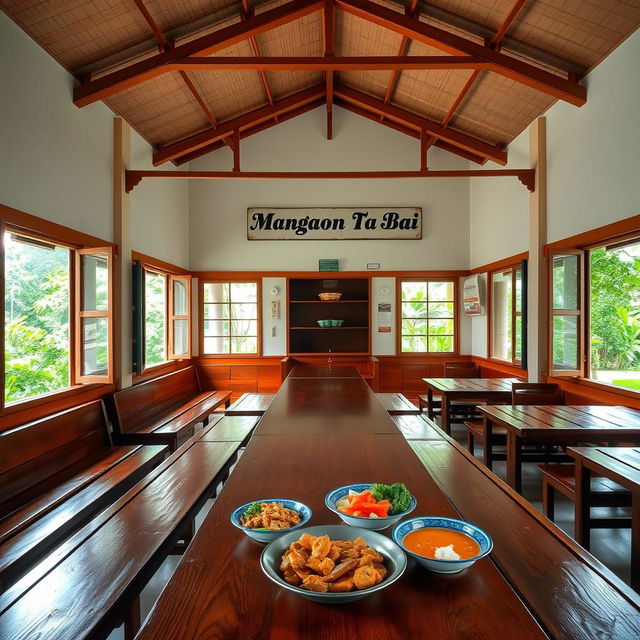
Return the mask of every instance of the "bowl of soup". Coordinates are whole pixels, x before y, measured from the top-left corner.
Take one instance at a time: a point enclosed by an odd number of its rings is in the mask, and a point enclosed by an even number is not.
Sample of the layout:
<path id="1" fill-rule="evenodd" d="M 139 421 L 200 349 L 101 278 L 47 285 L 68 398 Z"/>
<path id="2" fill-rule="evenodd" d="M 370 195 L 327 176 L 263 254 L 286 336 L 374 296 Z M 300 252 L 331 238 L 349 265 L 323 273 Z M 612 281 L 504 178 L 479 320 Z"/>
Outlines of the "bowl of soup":
<path id="1" fill-rule="evenodd" d="M 472 523 L 450 518 L 434 516 L 424 516 L 406 520 L 395 526 L 392 532 L 392 538 L 403 550 L 425 568 L 438 573 L 457 573 L 470 566 L 479 559 L 489 554 L 493 548 L 492 539 L 485 531 Z"/>

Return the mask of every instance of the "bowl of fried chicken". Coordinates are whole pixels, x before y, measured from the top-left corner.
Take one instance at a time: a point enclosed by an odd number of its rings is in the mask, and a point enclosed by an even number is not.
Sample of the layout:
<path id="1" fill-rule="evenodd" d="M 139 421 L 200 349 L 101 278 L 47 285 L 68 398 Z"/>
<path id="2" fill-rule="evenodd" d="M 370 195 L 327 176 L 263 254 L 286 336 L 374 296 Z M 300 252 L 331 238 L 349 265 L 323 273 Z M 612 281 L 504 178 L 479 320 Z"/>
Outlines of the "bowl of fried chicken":
<path id="1" fill-rule="evenodd" d="M 312 511 L 307 505 L 294 500 L 279 498 L 269 498 L 244 504 L 235 509 L 231 515 L 231 521 L 233 525 L 240 529 L 251 538 L 260 542 L 270 542 L 281 535 L 302 527 L 311 519 Z"/>
<path id="2" fill-rule="evenodd" d="M 342 525 L 320 525 L 286 533 L 267 545 L 261 555 L 261 568 L 268 578 L 280 587 L 313 601 L 330 604 L 346 603 L 360 599 L 386 588 L 398 580 L 405 570 L 407 562 L 405 554 L 398 545 L 387 537 L 374 531 Z"/>

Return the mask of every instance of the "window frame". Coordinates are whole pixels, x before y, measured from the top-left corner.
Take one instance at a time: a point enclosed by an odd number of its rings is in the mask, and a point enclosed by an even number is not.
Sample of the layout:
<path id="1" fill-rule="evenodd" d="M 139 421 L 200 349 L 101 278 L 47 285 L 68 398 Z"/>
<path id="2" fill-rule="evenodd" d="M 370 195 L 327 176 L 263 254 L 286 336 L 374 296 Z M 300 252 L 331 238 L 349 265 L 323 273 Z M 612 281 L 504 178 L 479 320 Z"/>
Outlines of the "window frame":
<path id="1" fill-rule="evenodd" d="M 198 313 L 199 317 L 198 328 L 198 339 L 199 356 L 207 358 L 228 358 L 237 359 L 262 357 L 263 350 L 262 341 L 262 278 L 198 278 Z M 257 313 L 257 351 L 254 353 L 207 353 L 204 350 L 204 312 L 205 308 L 204 295 L 204 288 L 205 284 L 223 284 L 225 283 L 251 283 L 256 285 L 257 293 L 256 305 Z"/>
<path id="2" fill-rule="evenodd" d="M 489 360 L 499 363 L 510 364 L 526 370 L 527 363 L 527 260 L 524 259 L 487 272 L 487 306 L 488 310 L 487 335 L 487 352 Z M 511 321 L 512 360 L 504 360 L 493 355 L 494 331 L 494 319 L 493 304 L 494 300 L 493 285 L 493 275 L 498 274 L 504 274 L 509 271 L 511 272 L 511 284 L 512 288 L 511 295 L 512 302 Z M 516 356 L 516 319 L 519 315 L 522 319 L 522 356 L 519 360 Z M 521 311 L 516 310 L 516 275 L 519 270 L 521 274 Z"/>
<path id="3" fill-rule="evenodd" d="M 35 417 L 51 413 L 50 404 L 61 402 L 63 407 L 67 406 L 65 399 L 106 385 L 112 387 L 115 368 L 114 333 L 113 320 L 108 325 L 108 363 L 109 379 L 105 376 L 98 379 L 79 379 L 76 373 L 80 355 L 77 346 L 78 341 L 77 328 L 79 317 L 77 295 L 80 277 L 77 267 L 77 255 L 82 250 L 108 249 L 111 257 L 109 265 L 111 276 L 109 280 L 109 311 L 113 314 L 113 302 L 116 294 L 113 273 L 114 262 L 117 251 L 116 245 L 100 239 L 4 206 L 0 206 L 0 240 L 6 232 L 29 237 L 67 249 L 69 253 L 69 386 L 64 388 L 6 404 L 4 399 L 5 377 L 5 353 L 3 348 L 0 357 L 0 415 L 4 416 L 27 411 Z M 0 241 L 0 343 L 5 345 L 5 257 L 4 240 Z"/>
<path id="4" fill-rule="evenodd" d="M 458 307 L 459 299 L 459 278 L 453 277 L 426 276 L 424 277 L 397 277 L 396 280 L 396 355 L 402 357 L 414 358 L 435 357 L 447 357 L 459 355 L 459 318 L 460 316 Z M 407 352 L 402 351 L 402 284 L 405 282 L 434 282 L 451 283 L 453 286 L 453 315 L 454 329 L 453 339 L 454 347 L 453 351 L 441 351 L 437 352 L 431 351 Z"/>

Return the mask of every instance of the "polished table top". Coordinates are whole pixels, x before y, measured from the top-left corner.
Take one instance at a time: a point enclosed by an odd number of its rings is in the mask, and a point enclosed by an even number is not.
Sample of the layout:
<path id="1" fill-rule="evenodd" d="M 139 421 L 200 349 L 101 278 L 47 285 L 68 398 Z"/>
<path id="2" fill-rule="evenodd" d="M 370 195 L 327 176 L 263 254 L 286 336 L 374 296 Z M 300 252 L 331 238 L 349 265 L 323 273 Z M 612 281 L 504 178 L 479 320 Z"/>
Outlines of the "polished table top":
<path id="1" fill-rule="evenodd" d="M 349 366 L 328 366 L 299 366 L 292 369 L 288 376 L 290 378 L 319 378 L 327 377 L 342 378 L 346 377 L 351 378 L 361 378 L 361 375 L 355 367 Z"/>
<path id="2" fill-rule="evenodd" d="M 521 382 L 516 378 L 423 378 L 424 382 L 433 389 L 443 393 L 511 393 L 511 388 L 513 383 Z"/>
<path id="3" fill-rule="evenodd" d="M 236 638 L 266 638 L 389 639 L 478 637 L 496 639 L 560 637 L 587 638 L 606 629 L 609 638 L 640 637 L 640 601 L 630 590 L 518 497 L 507 492 L 500 481 L 486 474 L 461 448 L 443 436 L 440 441 L 418 441 L 409 446 L 363 380 L 335 379 L 287 379 L 260 423 L 246 449 L 141 630 L 138 640 Z M 497 542 L 494 553 L 460 574 L 446 576 L 427 572 L 410 560 L 406 574 L 391 587 L 351 604 L 328 607 L 314 603 L 274 585 L 262 573 L 258 562 L 263 548 L 229 523 L 230 512 L 240 504 L 270 496 L 294 497 L 310 506 L 314 513 L 309 525 L 336 524 L 340 520 L 323 505 L 325 494 L 339 485 L 366 481 L 405 482 L 418 500 L 416 515 L 436 514 L 467 518 L 485 527 Z"/>

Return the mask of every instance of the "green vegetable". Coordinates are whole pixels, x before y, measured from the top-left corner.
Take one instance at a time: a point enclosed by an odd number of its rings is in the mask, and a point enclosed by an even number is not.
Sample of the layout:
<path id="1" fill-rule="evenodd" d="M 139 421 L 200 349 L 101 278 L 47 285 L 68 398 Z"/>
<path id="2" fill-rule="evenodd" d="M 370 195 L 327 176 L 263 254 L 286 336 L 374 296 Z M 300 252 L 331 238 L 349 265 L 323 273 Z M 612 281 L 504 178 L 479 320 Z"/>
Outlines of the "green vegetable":
<path id="1" fill-rule="evenodd" d="M 374 498 L 378 501 L 385 499 L 389 500 L 391 504 L 390 515 L 401 513 L 409 509 L 412 499 L 412 495 L 408 490 L 404 483 L 396 483 L 389 485 L 376 483 L 371 486 L 370 491 Z"/>
<path id="2" fill-rule="evenodd" d="M 243 515 L 245 517 L 246 517 L 259 514 L 262 510 L 261 503 L 257 502 L 251 504 L 245 511 Z"/>

